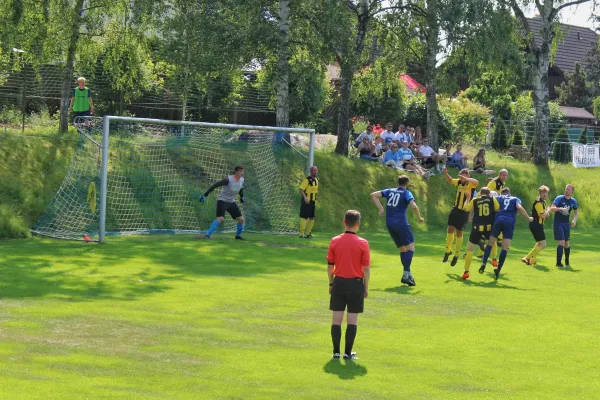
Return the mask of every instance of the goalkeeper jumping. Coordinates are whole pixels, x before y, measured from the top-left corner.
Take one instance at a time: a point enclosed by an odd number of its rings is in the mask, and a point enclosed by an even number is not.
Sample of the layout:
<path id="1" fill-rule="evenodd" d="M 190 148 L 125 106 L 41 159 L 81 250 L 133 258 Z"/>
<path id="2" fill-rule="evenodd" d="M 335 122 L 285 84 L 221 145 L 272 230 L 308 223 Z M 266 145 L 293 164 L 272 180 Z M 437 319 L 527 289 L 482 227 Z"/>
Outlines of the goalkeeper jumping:
<path id="1" fill-rule="evenodd" d="M 242 204 L 246 201 L 243 195 L 244 169 L 241 165 L 234 168 L 234 174 L 214 184 L 200 197 L 200 201 L 204 203 L 207 197 L 212 191 L 218 187 L 223 187 L 217 198 L 216 218 L 212 223 L 205 235 L 204 238 L 209 239 L 223 220 L 226 212 L 230 214 L 232 218 L 238 221 L 235 239 L 240 240 L 246 240 L 241 236 L 243 229 L 244 219 L 238 206 L 235 201 L 235 197 L 238 193 Z"/>

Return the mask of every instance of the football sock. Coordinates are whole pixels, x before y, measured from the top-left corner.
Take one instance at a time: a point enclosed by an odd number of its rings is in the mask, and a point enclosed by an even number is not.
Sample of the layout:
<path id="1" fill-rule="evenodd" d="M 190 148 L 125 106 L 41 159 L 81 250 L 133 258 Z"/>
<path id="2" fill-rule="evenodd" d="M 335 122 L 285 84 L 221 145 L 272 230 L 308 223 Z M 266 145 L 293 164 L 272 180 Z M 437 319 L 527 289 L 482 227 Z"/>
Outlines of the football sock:
<path id="1" fill-rule="evenodd" d="M 497 245 L 498 241 L 495 241 L 493 245 L 491 251 L 492 259 L 496 259 L 497 257 Z M 488 256 L 489 258 L 489 255 Z"/>
<path id="2" fill-rule="evenodd" d="M 216 230 L 218 227 L 220 223 L 216 218 L 212 223 L 207 232 L 206 233 L 207 236 L 211 236 Z"/>
<path id="3" fill-rule="evenodd" d="M 482 260 L 482 264 L 486 264 L 490 254 L 492 250 L 492 246 L 488 244 L 486 247 Z"/>
<path id="4" fill-rule="evenodd" d="M 456 238 L 455 255 L 456 256 L 458 257 L 459 256 L 463 241 L 464 236 L 457 236 Z"/>
<path id="5" fill-rule="evenodd" d="M 307 222 L 307 220 L 303 218 L 301 218 L 300 221 L 300 235 L 303 236 L 304 236 L 306 228 Z"/>
<path id="6" fill-rule="evenodd" d="M 312 231 L 312 229 L 314 225 L 314 219 L 309 219 L 308 221 L 307 219 L 306 230 L 306 235 L 310 235 Z"/>
<path id="7" fill-rule="evenodd" d="M 414 252 L 410 250 L 407 251 L 400 254 L 401 261 L 405 272 L 410 272 L 410 269 Z"/>
<path id="8" fill-rule="evenodd" d="M 469 272 L 471 264 L 473 255 L 473 252 L 471 251 L 467 251 L 464 264 L 464 270 Z"/>
<path id="9" fill-rule="evenodd" d="M 557 247 L 557 260 L 556 265 L 560 265 L 562 261 L 563 250 L 563 246 L 559 245 Z"/>
<path id="10" fill-rule="evenodd" d="M 502 249 L 500 253 L 498 267 L 499 271 L 502 268 L 506 258 L 507 254 L 507 250 Z"/>
<path id="11" fill-rule="evenodd" d="M 236 229 L 236 236 L 241 236 L 243 229 L 243 224 L 238 223 Z"/>
<path id="12" fill-rule="evenodd" d="M 345 350 L 344 354 L 351 355 L 352 350 L 357 331 L 357 325 L 354 325 L 348 324 L 347 327 L 345 334 Z"/>
<path id="13" fill-rule="evenodd" d="M 331 328 L 331 334 L 333 346 L 333 353 L 340 353 L 341 330 L 341 325 L 332 325 Z"/>
<path id="14" fill-rule="evenodd" d="M 564 247 L 565 261 L 565 265 L 569 265 L 570 264 L 569 260 L 570 256 L 570 247 Z"/>
<path id="15" fill-rule="evenodd" d="M 452 244 L 454 240 L 454 233 L 447 233 L 446 240 L 446 253 L 447 253 L 451 252 Z"/>
<path id="16" fill-rule="evenodd" d="M 535 260 L 535 259 L 537 255 L 541 250 L 538 245 L 537 242 L 536 244 L 530 252 L 526 257 L 529 260 Z"/>

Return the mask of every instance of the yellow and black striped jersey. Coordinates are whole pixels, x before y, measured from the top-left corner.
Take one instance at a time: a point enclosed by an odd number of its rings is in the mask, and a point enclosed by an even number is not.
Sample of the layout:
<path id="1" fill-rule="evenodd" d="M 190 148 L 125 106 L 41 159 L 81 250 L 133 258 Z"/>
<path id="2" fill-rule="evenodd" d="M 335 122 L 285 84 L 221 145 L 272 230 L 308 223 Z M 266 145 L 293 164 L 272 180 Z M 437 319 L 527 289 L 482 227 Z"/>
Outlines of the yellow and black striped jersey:
<path id="1" fill-rule="evenodd" d="M 545 218 L 541 217 L 540 214 L 546 211 L 546 207 L 547 207 L 546 201 L 541 199 L 538 197 L 534 202 L 532 206 L 532 210 L 531 215 L 534 219 L 533 222 L 543 226 L 545 219 Z"/>
<path id="2" fill-rule="evenodd" d="M 317 196 L 318 192 L 319 182 L 317 177 L 307 176 L 303 181 L 299 189 L 303 191 L 307 196 L 310 201 L 316 201 Z"/>
<path id="3" fill-rule="evenodd" d="M 490 230 L 494 222 L 495 212 L 499 210 L 500 206 L 497 199 L 486 195 L 483 195 L 471 200 L 464 208 L 466 212 L 473 210 L 473 228 L 478 230 L 478 227 L 484 227 L 485 230 Z"/>
<path id="4" fill-rule="evenodd" d="M 472 199 L 475 190 L 477 186 L 476 184 L 466 181 L 461 183 L 459 179 L 452 179 L 451 184 L 457 187 L 457 192 L 454 203 L 453 207 L 459 210 L 464 210 L 465 205 Z"/>
<path id="5" fill-rule="evenodd" d="M 497 178 L 493 179 L 489 182 L 487 186 L 491 191 L 495 191 L 498 194 L 502 193 L 501 192 L 502 188 L 506 186 L 505 182 L 502 182 L 498 176 Z"/>

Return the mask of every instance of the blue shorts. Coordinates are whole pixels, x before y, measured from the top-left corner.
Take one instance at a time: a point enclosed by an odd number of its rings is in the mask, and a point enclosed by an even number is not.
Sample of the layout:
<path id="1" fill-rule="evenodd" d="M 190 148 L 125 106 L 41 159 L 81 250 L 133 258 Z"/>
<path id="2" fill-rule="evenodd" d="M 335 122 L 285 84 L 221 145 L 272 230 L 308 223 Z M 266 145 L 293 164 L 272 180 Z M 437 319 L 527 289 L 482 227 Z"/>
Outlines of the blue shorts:
<path id="1" fill-rule="evenodd" d="M 563 223 L 556 223 L 555 221 L 554 226 L 554 239 L 557 241 L 569 241 L 570 239 L 570 224 L 569 222 Z"/>
<path id="2" fill-rule="evenodd" d="M 387 229 L 395 244 L 399 248 L 403 246 L 406 246 L 414 242 L 414 237 L 411 229 L 409 225 L 387 225 Z"/>
<path id="3" fill-rule="evenodd" d="M 491 236 L 498 238 L 500 234 L 503 234 L 503 239 L 512 239 L 513 237 L 515 226 L 515 221 L 510 219 L 500 218 L 495 220 L 492 229 Z"/>

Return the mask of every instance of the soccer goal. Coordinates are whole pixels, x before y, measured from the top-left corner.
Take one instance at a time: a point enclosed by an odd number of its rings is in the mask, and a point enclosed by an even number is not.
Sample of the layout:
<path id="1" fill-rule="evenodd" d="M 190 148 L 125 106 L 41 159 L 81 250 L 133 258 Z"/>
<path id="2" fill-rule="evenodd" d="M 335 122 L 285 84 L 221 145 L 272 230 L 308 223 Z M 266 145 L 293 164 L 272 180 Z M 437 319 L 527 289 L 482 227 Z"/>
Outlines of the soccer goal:
<path id="1" fill-rule="evenodd" d="M 81 137 L 63 182 L 45 212 L 32 229 L 34 233 L 57 238 L 79 240 L 88 239 L 103 242 L 106 235 L 165 233 L 204 233 L 215 217 L 217 196 L 214 192 L 204 204 L 198 198 L 214 183 L 232 174 L 236 164 L 245 167 L 244 195 L 247 201 L 241 207 L 247 231 L 284 234 L 297 232 L 299 198 L 297 189 L 308 168 L 313 164 L 315 131 L 311 129 L 287 128 L 177 121 L 111 116 L 101 118 L 79 117 L 74 121 Z M 284 137 L 284 133 L 299 134 L 300 141 L 309 145 L 293 147 Z M 227 216 L 219 231 L 227 232 L 235 230 L 235 221 Z"/>

